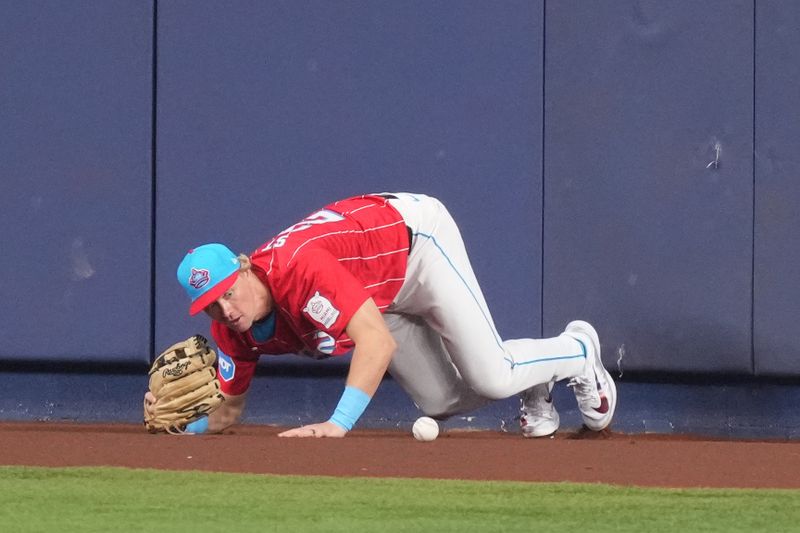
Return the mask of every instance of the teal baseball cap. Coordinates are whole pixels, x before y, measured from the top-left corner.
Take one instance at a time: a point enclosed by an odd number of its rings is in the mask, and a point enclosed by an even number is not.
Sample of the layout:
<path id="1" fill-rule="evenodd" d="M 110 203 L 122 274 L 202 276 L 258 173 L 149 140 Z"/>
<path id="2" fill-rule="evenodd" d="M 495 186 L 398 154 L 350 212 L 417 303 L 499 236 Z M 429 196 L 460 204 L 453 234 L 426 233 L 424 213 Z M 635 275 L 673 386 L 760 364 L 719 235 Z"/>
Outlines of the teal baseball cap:
<path id="1" fill-rule="evenodd" d="M 191 300 L 190 315 L 196 315 L 226 292 L 234 283 L 238 277 L 240 262 L 236 255 L 226 246 L 218 243 L 211 243 L 189 250 L 179 265 L 177 271 L 178 282 L 183 286 Z"/>

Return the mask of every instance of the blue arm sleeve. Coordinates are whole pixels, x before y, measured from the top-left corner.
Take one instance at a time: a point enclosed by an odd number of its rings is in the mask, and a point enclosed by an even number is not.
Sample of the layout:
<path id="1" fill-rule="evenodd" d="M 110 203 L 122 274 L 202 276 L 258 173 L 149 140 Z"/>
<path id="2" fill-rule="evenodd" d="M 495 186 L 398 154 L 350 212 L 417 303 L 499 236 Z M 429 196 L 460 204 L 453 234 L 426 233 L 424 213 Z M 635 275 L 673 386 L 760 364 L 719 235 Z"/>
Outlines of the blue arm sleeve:
<path id="1" fill-rule="evenodd" d="M 364 392 L 356 387 L 347 386 L 332 416 L 329 421 L 341 427 L 349 432 L 358 419 L 363 413 L 372 398 Z"/>
<path id="2" fill-rule="evenodd" d="M 190 423 L 185 428 L 187 433 L 196 434 L 200 434 L 205 433 L 208 429 L 208 416 L 204 416 Z"/>

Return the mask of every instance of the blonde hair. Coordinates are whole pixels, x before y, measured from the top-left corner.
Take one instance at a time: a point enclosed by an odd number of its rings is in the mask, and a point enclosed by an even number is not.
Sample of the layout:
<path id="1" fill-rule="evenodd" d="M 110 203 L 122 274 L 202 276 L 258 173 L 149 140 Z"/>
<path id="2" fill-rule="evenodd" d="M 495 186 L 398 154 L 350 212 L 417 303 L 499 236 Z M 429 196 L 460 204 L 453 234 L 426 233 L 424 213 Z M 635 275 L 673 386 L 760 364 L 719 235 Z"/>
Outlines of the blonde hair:
<path id="1" fill-rule="evenodd" d="M 250 270 L 252 266 L 249 256 L 243 254 L 239 254 L 237 258 L 240 264 L 239 271 L 244 272 Z"/>

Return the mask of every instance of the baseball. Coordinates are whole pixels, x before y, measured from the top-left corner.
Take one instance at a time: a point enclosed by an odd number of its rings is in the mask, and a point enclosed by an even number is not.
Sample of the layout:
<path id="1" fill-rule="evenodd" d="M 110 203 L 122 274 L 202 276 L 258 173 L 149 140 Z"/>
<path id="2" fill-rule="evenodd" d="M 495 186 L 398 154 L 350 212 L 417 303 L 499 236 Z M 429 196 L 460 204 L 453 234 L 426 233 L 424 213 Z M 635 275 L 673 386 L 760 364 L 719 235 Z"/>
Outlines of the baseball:
<path id="1" fill-rule="evenodd" d="M 417 419 L 413 425 L 412 430 L 412 434 L 416 440 L 426 442 L 435 440 L 438 436 L 439 432 L 439 425 L 435 420 L 429 417 L 424 416 Z"/>

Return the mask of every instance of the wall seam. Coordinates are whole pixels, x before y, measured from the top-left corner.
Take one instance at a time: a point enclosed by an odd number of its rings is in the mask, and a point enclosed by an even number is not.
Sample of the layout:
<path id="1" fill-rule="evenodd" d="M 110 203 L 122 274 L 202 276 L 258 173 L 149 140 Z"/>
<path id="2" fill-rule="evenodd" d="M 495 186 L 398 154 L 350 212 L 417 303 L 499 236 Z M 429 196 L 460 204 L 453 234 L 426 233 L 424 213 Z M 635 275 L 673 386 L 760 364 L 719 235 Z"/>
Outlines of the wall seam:
<path id="1" fill-rule="evenodd" d="M 150 282 L 150 347 L 149 359 L 152 361 L 155 350 L 156 298 L 156 254 L 157 194 L 157 85 L 158 59 L 158 0 L 153 0 L 151 77 L 151 170 L 151 200 L 150 271 L 151 275 Z"/>
<path id="2" fill-rule="evenodd" d="M 752 66 L 753 70 L 752 87 L 752 162 L 752 196 L 751 261 L 751 372 L 752 375 L 756 375 L 755 316 L 756 310 L 755 287 L 756 265 L 756 153 L 756 83 L 757 33 L 756 0 L 753 0 L 753 37 Z"/>
<path id="3" fill-rule="evenodd" d="M 545 170 L 545 161 L 546 129 L 545 127 L 546 111 L 546 6 L 547 0 L 543 0 L 542 5 L 542 86 L 541 116 L 542 118 L 541 133 L 541 228 L 540 243 L 541 256 L 540 259 L 540 282 L 541 286 L 540 293 L 540 337 L 544 336 L 545 303 L 545 183 L 546 179 Z"/>

